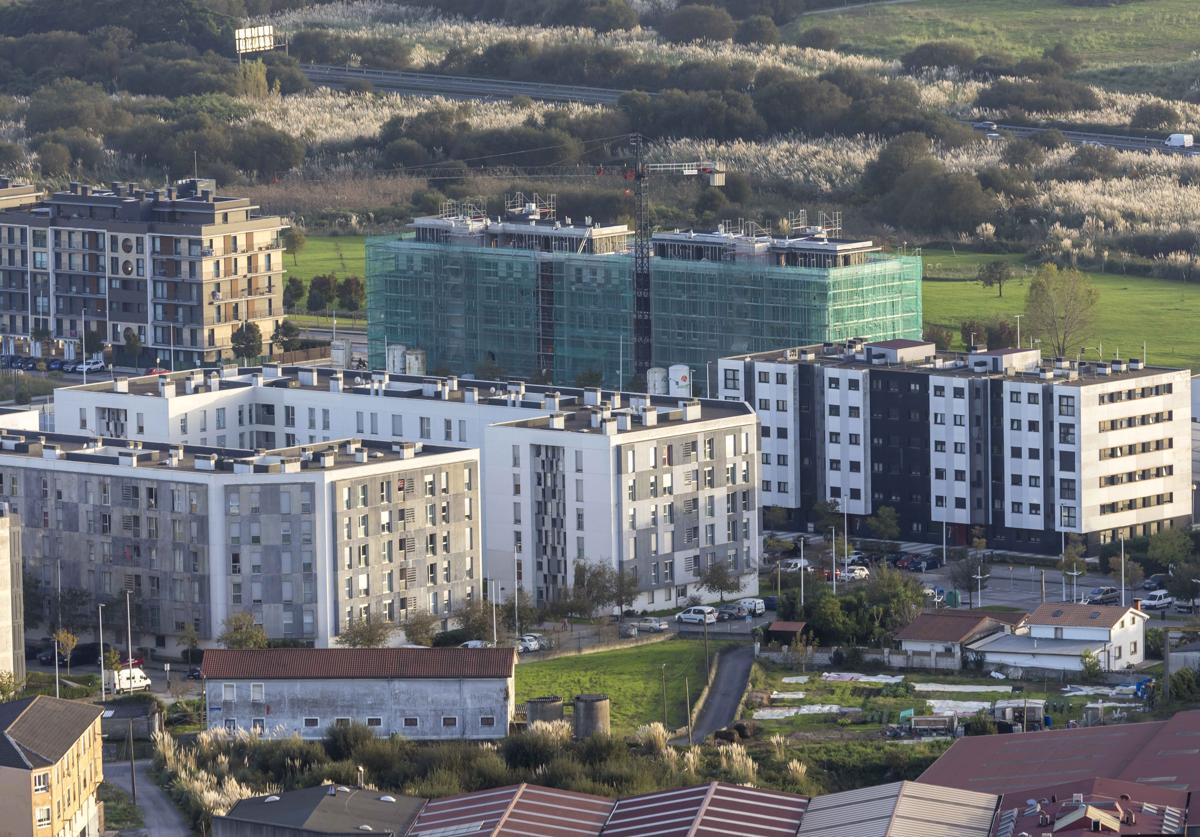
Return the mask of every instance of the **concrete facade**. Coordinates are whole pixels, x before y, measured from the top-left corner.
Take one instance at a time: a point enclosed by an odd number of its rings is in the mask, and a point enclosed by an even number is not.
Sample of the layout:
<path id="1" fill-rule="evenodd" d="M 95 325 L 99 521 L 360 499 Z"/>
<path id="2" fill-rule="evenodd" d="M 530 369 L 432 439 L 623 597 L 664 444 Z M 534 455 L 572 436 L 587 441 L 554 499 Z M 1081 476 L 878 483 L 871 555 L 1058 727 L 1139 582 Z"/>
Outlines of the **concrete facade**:
<path id="1" fill-rule="evenodd" d="M 48 590 L 61 579 L 64 590 L 81 590 L 89 604 L 84 612 L 94 614 L 96 602 L 113 602 L 121 610 L 126 590 L 132 594 L 137 644 L 170 652 L 177 650 L 175 638 L 190 623 L 208 644 L 219 634 L 224 620 L 233 612 L 249 611 L 271 636 L 329 645 L 349 619 L 378 618 L 401 623 L 409 609 L 432 610 L 446 622 L 458 606 L 479 594 L 478 457 L 476 451 L 343 440 L 261 452 L 98 441 L 88 437 L 8 433 L 0 438 L 0 494 L 22 521 L 21 540 L 25 574 Z"/>
<path id="2" fill-rule="evenodd" d="M 19 681 L 25 680 L 25 647 L 23 581 L 19 520 L 10 513 L 7 506 L 0 504 L 0 672 L 12 672 Z"/>
<path id="3" fill-rule="evenodd" d="M 249 200 L 217 194 L 214 180 L 188 179 L 159 192 L 113 182 L 108 189 L 72 183 L 69 189 L 33 204 L 15 197 L 7 206 L 0 188 L 0 339 L 4 351 L 41 351 L 32 335 L 43 328 L 74 358 L 85 331 L 97 333 L 103 342 L 123 347 L 127 330 L 135 334 L 142 352 L 128 363 L 186 368 L 232 356 L 232 333 L 248 321 L 258 325 L 264 336 L 264 350 L 273 351 L 268 339 L 282 319 L 283 249 L 279 233 L 289 225 L 279 217 L 259 215 Z"/>
<path id="4" fill-rule="evenodd" d="M 732 597 L 757 594 L 757 571 L 761 557 L 758 499 L 758 423 L 748 406 L 708 401 L 681 401 L 675 409 L 656 408 L 645 396 L 603 398 L 597 390 L 579 411 L 490 426 L 483 451 L 486 496 L 506 499 L 485 515 L 487 574 L 511 591 L 515 573 L 518 586 L 539 605 L 566 595 L 577 560 L 625 572 L 634 591 L 626 606 L 642 611 L 685 606 L 693 596 L 711 602 L 719 595 L 699 588 L 697 574 L 716 561 L 725 561 L 742 586 Z"/>

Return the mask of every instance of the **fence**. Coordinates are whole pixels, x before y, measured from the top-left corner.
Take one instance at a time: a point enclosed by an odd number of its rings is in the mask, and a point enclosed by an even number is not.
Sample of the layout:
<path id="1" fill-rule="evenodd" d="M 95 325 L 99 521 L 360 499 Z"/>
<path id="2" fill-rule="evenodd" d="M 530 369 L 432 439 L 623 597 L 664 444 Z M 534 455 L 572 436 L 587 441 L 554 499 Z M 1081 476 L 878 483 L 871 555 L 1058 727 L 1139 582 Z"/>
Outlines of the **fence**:
<path id="1" fill-rule="evenodd" d="M 281 353 L 275 358 L 276 362 L 284 364 L 290 364 L 299 363 L 316 360 L 324 360 L 330 358 L 331 355 L 330 346 L 322 346 L 306 349 L 300 349 Z"/>

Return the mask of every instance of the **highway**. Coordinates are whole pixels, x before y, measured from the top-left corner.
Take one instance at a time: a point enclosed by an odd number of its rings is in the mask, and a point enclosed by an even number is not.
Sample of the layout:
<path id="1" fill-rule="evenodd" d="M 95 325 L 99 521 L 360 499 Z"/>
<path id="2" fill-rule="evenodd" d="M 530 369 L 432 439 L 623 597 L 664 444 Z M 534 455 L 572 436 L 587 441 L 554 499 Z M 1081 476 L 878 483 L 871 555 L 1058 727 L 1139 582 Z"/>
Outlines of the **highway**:
<path id="1" fill-rule="evenodd" d="M 612 105 L 627 91 L 623 90 L 581 86 L 396 71 L 387 71 L 362 68 L 305 64 L 300 67 L 310 81 L 320 86 L 341 87 L 356 81 L 367 81 L 374 89 L 459 98 L 509 99 L 518 96 L 524 96 L 541 101 Z"/>
<path id="2" fill-rule="evenodd" d="M 627 90 L 487 78 L 304 64 L 301 69 L 314 84 L 338 88 L 354 81 L 368 81 L 375 89 L 458 98 L 508 99 L 519 96 L 550 102 L 579 102 L 589 104 L 614 105 Z M 1171 148 L 1163 145 L 1162 139 L 1137 136 L 1068 130 L 1061 130 L 1067 140 L 1075 144 L 1096 144 L 1128 151 L 1175 153 L 1200 155 L 1200 149 Z M 1029 137 L 1049 128 L 1046 126 L 1030 126 L 1011 124 L 997 124 L 996 130 L 1014 137 Z M 968 124 L 980 124 L 974 120 L 962 120 Z"/>

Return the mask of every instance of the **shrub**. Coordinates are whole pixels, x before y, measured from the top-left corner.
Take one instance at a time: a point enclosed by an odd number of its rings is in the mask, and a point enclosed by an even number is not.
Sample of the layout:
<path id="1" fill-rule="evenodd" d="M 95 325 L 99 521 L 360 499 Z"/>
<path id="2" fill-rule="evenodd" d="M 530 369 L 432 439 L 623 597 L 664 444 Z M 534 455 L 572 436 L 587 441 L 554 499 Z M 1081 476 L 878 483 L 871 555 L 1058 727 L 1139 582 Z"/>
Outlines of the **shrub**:
<path id="1" fill-rule="evenodd" d="M 931 68 L 942 68 L 957 67 L 970 70 L 977 57 L 975 50 L 968 45 L 954 42 L 928 42 L 918 46 L 903 56 L 902 63 L 905 69 L 910 72 Z"/>
<path id="2" fill-rule="evenodd" d="M 680 7 L 665 16 L 659 25 L 658 32 L 666 40 L 679 43 L 702 40 L 717 41 L 728 41 L 735 35 L 735 24 L 728 11 L 708 6 L 698 6 L 690 5 Z"/>
<path id="3" fill-rule="evenodd" d="M 375 739 L 373 731 L 364 724 L 353 723 L 345 726 L 333 725 L 327 729 L 324 741 L 325 749 L 330 759 L 336 761 L 354 758 L 356 750 L 364 744 Z"/>
<path id="4" fill-rule="evenodd" d="M 1060 78 L 1045 78 L 1033 81 L 998 80 L 978 94 L 976 103 L 979 107 L 1000 110 L 1014 109 L 1029 112 L 1057 112 L 1093 109 L 1099 107 L 1099 101 L 1094 91 L 1086 85 Z"/>
<path id="5" fill-rule="evenodd" d="M 802 32 L 796 37 L 795 42 L 798 46 L 826 50 L 834 50 L 841 44 L 842 40 L 840 35 L 833 30 L 820 26 L 807 29 Z"/>
<path id="6" fill-rule="evenodd" d="M 735 37 L 736 42 L 742 44 L 763 44 L 768 45 L 780 43 L 780 31 L 770 17 L 763 15 L 756 15 L 747 18 L 738 25 Z"/>

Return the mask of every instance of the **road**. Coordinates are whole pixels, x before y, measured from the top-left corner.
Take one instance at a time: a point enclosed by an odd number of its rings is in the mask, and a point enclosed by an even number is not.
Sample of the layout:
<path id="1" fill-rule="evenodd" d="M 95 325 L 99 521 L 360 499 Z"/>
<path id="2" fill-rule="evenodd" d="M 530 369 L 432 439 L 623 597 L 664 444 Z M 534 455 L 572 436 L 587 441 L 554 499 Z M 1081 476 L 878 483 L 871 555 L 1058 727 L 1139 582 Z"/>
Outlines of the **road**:
<path id="1" fill-rule="evenodd" d="M 521 95 L 540 101 L 614 105 L 626 90 L 535 82 L 514 81 L 501 79 L 457 76 L 311 64 L 305 64 L 300 67 L 310 81 L 318 85 L 340 88 L 354 82 L 369 82 L 374 89 L 457 98 L 510 99 Z"/>
<path id="2" fill-rule="evenodd" d="M 747 687 L 754 656 L 754 646 L 745 645 L 726 652 L 721 658 L 719 671 L 693 726 L 692 735 L 693 742 L 700 742 L 718 730 L 727 727 L 734 721 L 738 707 Z M 671 743 L 687 744 L 686 736 Z"/>
<path id="3" fill-rule="evenodd" d="M 136 772 L 138 807 L 143 812 L 144 829 L 123 833 L 128 834 L 147 835 L 151 837 L 191 837 L 192 833 L 183 816 L 161 788 L 155 784 L 149 772 L 150 759 L 134 761 Z M 104 777 L 106 781 L 126 791 L 131 792 L 129 762 L 105 762 L 104 767 Z"/>

